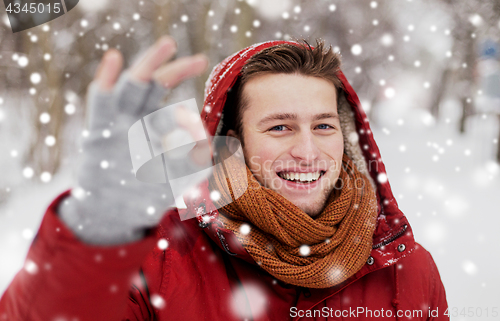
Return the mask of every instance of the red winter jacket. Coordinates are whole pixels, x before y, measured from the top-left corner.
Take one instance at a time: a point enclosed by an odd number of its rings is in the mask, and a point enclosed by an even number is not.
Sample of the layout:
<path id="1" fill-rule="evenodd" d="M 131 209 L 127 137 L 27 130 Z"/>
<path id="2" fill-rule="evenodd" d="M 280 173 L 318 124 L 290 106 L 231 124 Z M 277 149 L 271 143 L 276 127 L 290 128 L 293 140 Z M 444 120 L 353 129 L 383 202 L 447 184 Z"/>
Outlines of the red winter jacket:
<path id="1" fill-rule="evenodd" d="M 195 219 L 181 221 L 179 216 L 200 206 L 213 209 L 204 182 L 200 199 L 186 209 L 167 213 L 159 226 L 140 241 L 132 244 L 108 247 L 90 246 L 79 241 L 58 218 L 56 211 L 58 205 L 67 193 L 60 196 L 50 205 L 27 256 L 25 267 L 17 275 L 0 300 L 0 320 L 74 321 L 151 320 L 397 320 L 448 320 L 445 292 L 436 266 L 430 254 L 414 240 L 412 230 L 405 216 L 399 209 L 388 182 L 380 183 L 376 178 L 385 168 L 365 115 L 356 94 L 343 75 L 341 75 L 347 98 L 354 112 L 359 141 L 366 160 L 377 160 L 379 164 L 370 174 L 377 183 L 378 217 L 371 255 L 364 266 L 352 277 L 340 285 L 326 289 L 309 289 L 288 285 L 276 280 L 255 263 L 230 231 L 226 230 L 215 224 L 205 227 Z M 204 107 L 202 118 L 210 135 L 215 134 L 228 89 L 234 84 L 245 61 L 260 50 L 284 41 L 273 41 L 252 46 L 232 55 L 214 68 L 207 84 Z M 160 239 L 168 240 L 168 248 L 155 246 Z"/>

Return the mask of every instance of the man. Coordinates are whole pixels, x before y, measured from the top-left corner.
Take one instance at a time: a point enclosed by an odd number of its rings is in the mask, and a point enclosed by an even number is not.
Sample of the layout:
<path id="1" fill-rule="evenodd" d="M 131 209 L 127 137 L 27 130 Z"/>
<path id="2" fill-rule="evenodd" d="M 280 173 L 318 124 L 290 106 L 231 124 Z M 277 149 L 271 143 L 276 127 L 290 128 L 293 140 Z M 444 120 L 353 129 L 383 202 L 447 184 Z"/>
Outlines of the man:
<path id="1" fill-rule="evenodd" d="M 314 49 L 303 43 L 275 41 L 254 45 L 229 57 L 214 68 L 207 83 L 202 119 L 207 133 L 237 137 L 241 142 L 247 168 L 241 170 L 229 160 L 198 186 L 198 195 L 186 198 L 187 208 L 169 211 L 158 225 L 160 208 L 168 206 L 164 189 L 154 184 L 139 184 L 128 176 L 130 165 L 122 168 L 118 160 L 128 152 L 123 137 L 129 125 L 157 108 L 164 91 L 160 83 L 172 88 L 186 77 L 201 73 L 206 64 L 201 57 L 180 59 L 162 67 L 162 63 L 172 55 L 175 45 L 171 39 L 163 38 L 115 84 L 121 69 L 121 56 L 115 51 L 105 55 L 90 94 L 90 132 L 79 173 L 79 192 L 64 193 L 50 206 L 30 250 L 26 263 L 0 301 L 0 320 L 329 320 L 346 319 L 369 320 L 380 318 L 388 320 L 447 320 L 445 292 L 436 267 L 429 253 L 415 242 L 407 219 L 399 210 L 390 188 L 379 152 L 356 94 L 341 72 L 339 56 L 319 43 Z M 213 155 L 216 161 L 239 151 L 228 137 L 228 147 Z M 189 128 L 187 114 L 178 114 L 179 125 Z M 196 219 L 181 221 L 180 217 L 195 213 Z M 193 137 L 200 137 L 200 131 L 190 129 Z M 243 189 L 244 193 L 237 199 L 234 192 Z M 218 191 L 221 197 L 213 197 L 210 191 Z"/>

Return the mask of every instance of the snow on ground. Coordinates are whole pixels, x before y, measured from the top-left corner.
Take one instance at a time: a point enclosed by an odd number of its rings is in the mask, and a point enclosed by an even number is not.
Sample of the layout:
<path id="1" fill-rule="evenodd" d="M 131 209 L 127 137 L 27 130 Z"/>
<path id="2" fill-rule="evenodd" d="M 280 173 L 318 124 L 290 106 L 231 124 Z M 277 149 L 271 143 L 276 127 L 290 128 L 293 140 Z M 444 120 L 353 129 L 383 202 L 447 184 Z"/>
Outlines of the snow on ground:
<path id="1" fill-rule="evenodd" d="M 461 313 L 472 307 L 477 317 L 482 310 L 481 320 L 498 319 L 492 317 L 492 308 L 496 306 L 499 316 L 500 278 L 497 272 L 500 261 L 498 254 L 500 215 L 500 169 L 498 163 L 493 161 L 498 142 L 494 143 L 499 131 L 498 118 L 479 115 L 467 122 L 467 135 L 460 135 L 457 131 L 459 114 L 457 105 L 449 101 L 444 107 L 442 118 L 437 125 L 425 111 L 413 110 L 403 115 L 395 115 L 387 110 L 380 110 L 380 127 L 373 130 L 387 169 L 388 178 L 400 208 L 408 218 L 417 242 L 421 243 L 432 255 L 438 267 L 445 287 L 450 308 L 456 308 L 456 316 L 452 320 L 477 320 L 477 318 L 467 318 Z M 490 317 L 486 317 L 488 308 Z"/>
<path id="2" fill-rule="evenodd" d="M 37 231 L 46 208 L 54 198 L 62 192 L 68 189 L 71 185 L 71 176 L 68 171 L 63 171 L 59 174 L 54 176 L 50 183 L 41 183 L 25 184 L 15 188 L 11 192 L 11 196 L 6 204 L 0 209 L 0 293 L 4 293 L 3 292 L 17 272 L 23 265 L 29 246 Z"/>

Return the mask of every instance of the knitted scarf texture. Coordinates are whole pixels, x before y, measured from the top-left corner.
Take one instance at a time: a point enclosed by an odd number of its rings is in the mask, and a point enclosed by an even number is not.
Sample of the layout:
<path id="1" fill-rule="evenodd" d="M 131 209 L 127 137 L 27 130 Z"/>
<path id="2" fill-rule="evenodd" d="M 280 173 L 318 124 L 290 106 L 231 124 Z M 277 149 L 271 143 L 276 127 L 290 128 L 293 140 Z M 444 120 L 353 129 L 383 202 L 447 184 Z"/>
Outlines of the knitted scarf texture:
<path id="1" fill-rule="evenodd" d="M 209 181 L 209 188 L 221 191 L 220 204 L 229 204 L 219 208 L 219 219 L 225 228 L 231 230 L 257 264 L 274 277 L 286 283 L 309 288 L 327 288 L 340 284 L 358 271 L 365 263 L 370 254 L 377 213 L 377 205 L 375 193 L 367 177 L 359 172 L 349 157 L 344 154 L 338 181 L 331 193 L 322 212 L 313 218 L 304 212 L 287 199 L 276 192 L 263 186 L 257 181 L 247 166 L 244 172 L 236 166 L 231 166 L 231 162 L 225 161 L 225 170 L 215 170 Z M 241 197 L 234 200 L 233 190 L 246 187 L 237 185 L 248 181 L 248 187 Z M 224 181 L 230 186 L 229 191 L 225 186 Z M 240 228 L 245 224 L 246 229 Z"/>

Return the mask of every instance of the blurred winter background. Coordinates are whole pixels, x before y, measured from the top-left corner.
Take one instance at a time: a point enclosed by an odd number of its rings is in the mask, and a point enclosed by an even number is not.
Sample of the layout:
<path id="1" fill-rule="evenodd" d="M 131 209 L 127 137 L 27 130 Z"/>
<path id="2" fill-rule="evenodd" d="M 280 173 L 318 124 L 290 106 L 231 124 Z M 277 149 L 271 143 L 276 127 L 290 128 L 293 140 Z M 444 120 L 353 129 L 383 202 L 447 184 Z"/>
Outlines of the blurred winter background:
<path id="1" fill-rule="evenodd" d="M 85 90 L 104 51 L 113 47 L 121 50 L 129 62 L 164 33 L 172 35 L 178 42 L 178 56 L 204 51 L 210 58 L 211 67 L 228 55 L 250 44 L 275 39 L 305 38 L 311 40 L 321 37 L 342 53 L 345 73 L 360 97 L 369 117 L 384 160 L 395 196 L 412 225 L 417 240 L 433 254 L 446 289 L 449 305 L 456 308 L 457 320 L 498 319 L 491 316 L 495 307 L 500 315 L 499 233 L 500 223 L 500 66 L 500 0 L 364 0 L 360 1 L 338 0 L 307 1 L 303 0 L 192 1 L 152 0 L 81 0 L 76 9 L 53 21 L 23 32 L 12 34 L 5 11 L 1 10 L 0 43 L 0 294 L 5 289 L 17 270 L 21 268 L 29 245 L 36 232 L 45 208 L 53 198 L 72 184 L 79 139 L 84 128 Z M 195 97 L 201 107 L 205 76 L 185 83 L 170 95 L 169 101 L 174 102 Z"/>

